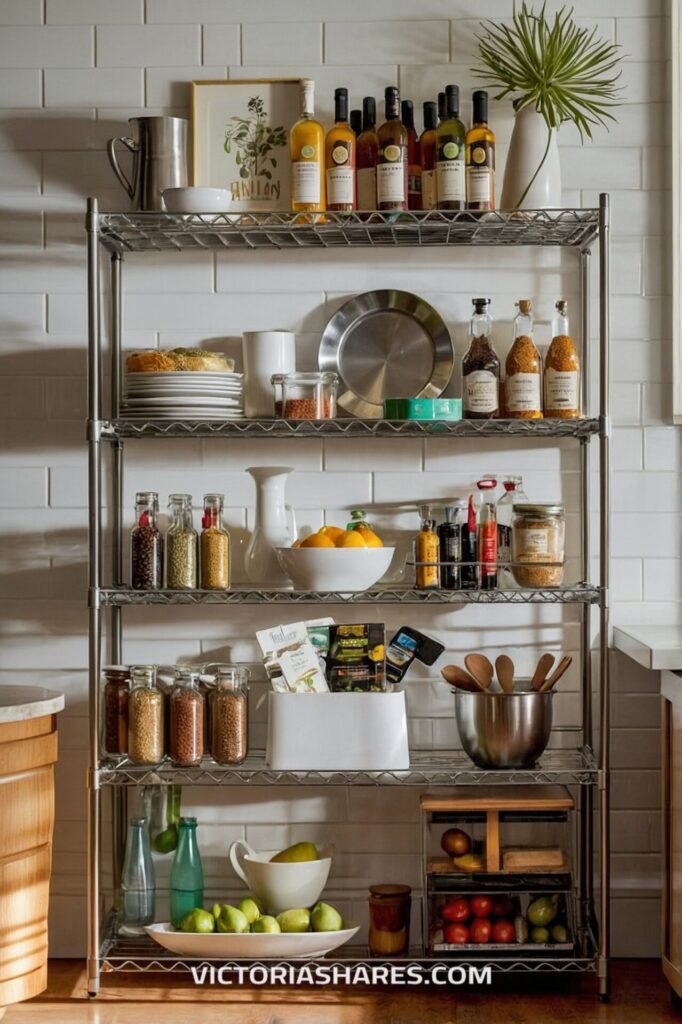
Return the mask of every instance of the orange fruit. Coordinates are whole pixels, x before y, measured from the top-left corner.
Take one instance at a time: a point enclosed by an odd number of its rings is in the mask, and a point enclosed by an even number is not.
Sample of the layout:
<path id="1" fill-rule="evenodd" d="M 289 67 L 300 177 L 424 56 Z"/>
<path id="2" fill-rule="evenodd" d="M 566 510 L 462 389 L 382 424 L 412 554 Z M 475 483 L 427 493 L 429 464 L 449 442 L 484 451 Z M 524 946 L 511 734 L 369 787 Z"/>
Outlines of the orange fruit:
<path id="1" fill-rule="evenodd" d="M 346 530 L 339 535 L 335 543 L 336 548 L 366 548 L 367 544 L 358 530 Z"/>
<path id="2" fill-rule="evenodd" d="M 384 546 L 383 542 L 373 530 L 365 527 L 360 527 L 356 529 L 362 536 L 366 543 L 366 547 L 382 547 Z"/>
<path id="3" fill-rule="evenodd" d="M 318 532 L 329 537 L 335 544 L 336 541 L 341 534 L 345 532 L 342 528 L 334 526 L 323 526 Z"/>
<path id="4" fill-rule="evenodd" d="M 319 532 L 306 537 L 301 543 L 300 548 L 334 548 L 334 543 L 330 538 Z"/>

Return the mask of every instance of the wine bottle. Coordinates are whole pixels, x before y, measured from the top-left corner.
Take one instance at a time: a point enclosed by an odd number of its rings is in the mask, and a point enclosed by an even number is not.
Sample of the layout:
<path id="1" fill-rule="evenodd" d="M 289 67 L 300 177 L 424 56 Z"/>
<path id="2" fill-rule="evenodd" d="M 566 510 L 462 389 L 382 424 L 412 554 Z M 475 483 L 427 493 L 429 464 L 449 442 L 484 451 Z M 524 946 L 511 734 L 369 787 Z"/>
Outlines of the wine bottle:
<path id="1" fill-rule="evenodd" d="M 363 102 L 362 131 L 357 141 L 357 209 L 364 211 L 373 211 L 377 209 L 377 172 L 378 138 L 376 128 L 376 105 L 374 97 L 364 97 Z"/>
<path id="2" fill-rule="evenodd" d="M 335 91 L 335 123 L 327 134 L 325 144 L 325 164 L 327 209 L 331 211 L 352 211 L 356 206 L 355 177 L 356 151 L 356 137 L 348 121 L 348 89 L 338 87 Z"/>
<path id="3" fill-rule="evenodd" d="M 439 209 L 456 210 L 464 210 L 466 202 L 465 164 L 465 127 L 459 119 L 459 88 L 455 85 L 447 85 L 446 90 L 446 108 L 445 119 L 439 123 L 437 130 L 437 192 Z"/>
<path id="4" fill-rule="evenodd" d="M 293 211 L 320 211 L 325 209 L 325 200 L 323 166 L 324 154 L 324 130 L 321 124 L 314 119 L 314 82 L 310 79 L 303 79 L 301 83 L 301 117 L 293 126 L 290 133 L 291 183 L 292 198 L 291 205 Z"/>
<path id="5" fill-rule="evenodd" d="M 400 119 L 400 99 L 398 87 L 386 87 L 385 92 L 385 121 L 378 130 L 377 185 L 378 210 L 404 210 L 408 208 L 407 192 L 408 154 L 408 139 L 406 130 Z"/>
<path id="6" fill-rule="evenodd" d="M 421 171 L 422 197 L 422 209 L 427 210 L 434 209 L 437 205 L 436 182 L 436 174 L 437 120 L 436 103 L 428 101 L 423 103 L 424 130 L 419 140 L 419 152 Z"/>
<path id="7" fill-rule="evenodd" d="M 419 143 L 417 134 L 414 124 L 414 109 L 412 100 L 403 100 L 401 106 L 402 120 L 407 132 L 408 144 L 408 209 L 413 210 L 422 210 L 422 174 L 419 156 Z"/>

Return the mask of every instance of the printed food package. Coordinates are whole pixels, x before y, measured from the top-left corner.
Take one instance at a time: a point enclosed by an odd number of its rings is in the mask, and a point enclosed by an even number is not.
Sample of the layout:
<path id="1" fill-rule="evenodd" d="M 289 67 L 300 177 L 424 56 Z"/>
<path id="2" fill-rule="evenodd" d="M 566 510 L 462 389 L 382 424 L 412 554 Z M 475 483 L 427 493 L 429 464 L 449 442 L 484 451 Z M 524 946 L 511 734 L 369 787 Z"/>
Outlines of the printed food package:
<path id="1" fill-rule="evenodd" d="M 327 673 L 327 681 L 332 692 L 353 692 L 384 691 L 386 687 L 385 670 L 385 628 L 383 623 L 367 623 L 363 624 L 338 624 L 330 626 L 329 651 L 326 657 Z"/>
<path id="2" fill-rule="evenodd" d="M 267 673 L 274 690 L 279 692 L 320 693 L 330 691 L 324 672 L 324 665 L 319 652 L 325 649 L 325 632 L 333 623 L 333 619 L 326 618 L 307 622 L 302 621 L 274 626 L 255 634 L 262 652 Z M 309 634 L 309 628 L 313 633 L 313 641 Z"/>

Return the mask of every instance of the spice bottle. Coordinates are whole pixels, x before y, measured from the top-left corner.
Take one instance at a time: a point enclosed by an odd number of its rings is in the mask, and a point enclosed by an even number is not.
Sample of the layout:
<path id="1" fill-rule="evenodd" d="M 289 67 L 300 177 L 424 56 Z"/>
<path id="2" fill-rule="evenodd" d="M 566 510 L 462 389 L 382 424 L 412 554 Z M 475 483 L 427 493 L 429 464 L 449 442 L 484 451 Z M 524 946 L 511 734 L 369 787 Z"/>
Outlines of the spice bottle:
<path id="1" fill-rule="evenodd" d="M 461 528 L 461 560 L 462 564 L 460 573 L 461 589 L 468 590 L 477 589 L 479 577 L 477 563 L 478 554 L 477 519 L 473 495 L 469 495 L 467 504 L 458 506 L 462 513 L 463 522 Z"/>
<path id="2" fill-rule="evenodd" d="M 427 506 L 420 507 L 421 527 L 415 541 L 416 585 L 417 589 L 426 589 L 439 588 L 439 538 L 435 531 L 435 521 L 431 516 L 431 509 Z"/>
<path id="3" fill-rule="evenodd" d="M 440 579 L 440 587 L 447 590 L 460 590 L 460 568 L 459 564 L 461 556 L 461 526 L 455 520 L 455 508 L 447 505 L 444 509 L 446 520 L 438 526 L 437 532 L 439 541 Z"/>
<path id="4" fill-rule="evenodd" d="M 514 340 L 506 360 L 505 371 L 505 414 L 510 419 L 529 419 L 542 418 L 541 382 L 542 374 L 542 365 L 541 358 L 533 339 L 533 331 L 532 304 L 530 300 L 520 300 L 517 304 L 519 311 L 514 321 Z"/>
<path id="5" fill-rule="evenodd" d="M 477 486 L 481 494 L 481 505 L 479 514 L 478 533 L 478 540 L 480 567 L 479 577 L 480 581 L 480 589 L 485 590 L 497 589 L 497 533 L 496 510 L 494 494 L 498 482 L 494 479 L 489 478 L 478 481 Z"/>
<path id="6" fill-rule="evenodd" d="M 135 524 L 131 533 L 131 581 L 133 589 L 144 590 L 160 589 L 163 584 L 163 538 L 157 525 L 158 505 L 158 494 L 154 492 L 138 492 L 136 496 Z"/>
<path id="7" fill-rule="evenodd" d="M 216 665 L 215 686 L 211 693 L 211 753 L 214 760 L 221 765 L 240 764 L 245 758 L 248 751 L 248 691 L 249 671 L 244 665 Z"/>
<path id="8" fill-rule="evenodd" d="M 492 343 L 492 319 L 489 314 L 490 298 L 474 298 L 472 302 L 474 306 L 474 313 L 470 322 L 470 344 L 462 362 L 462 397 L 464 418 L 479 419 L 495 418 L 499 416 L 499 392 L 500 362 Z"/>
<path id="9" fill-rule="evenodd" d="M 201 574 L 202 588 L 211 590 L 228 589 L 230 585 L 230 538 L 222 523 L 224 495 L 220 494 L 206 494 L 204 498 L 204 510 L 200 545 L 201 549 Z"/>
<path id="10" fill-rule="evenodd" d="M 580 363 L 576 349 L 569 332 L 568 311 L 568 304 L 566 300 L 560 300 L 556 303 L 552 326 L 552 340 L 545 359 L 544 380 L 544 416 L 550 418 L 580 418 L 580 399 L 579 395 Z"/>
<path id="11" fill-rule="evenodd" d="M 168 497 L 172 521 L 165 538 L 166 554 L 166 586 L 171 589 L 196 589 L 198 582 L 198 536 L 192 524 L 192 505 L 191 494 L 173 494 Z"/>
<path id="12" fill-rule="evenodd" d="M 522 476 L 510 476 L 505 478 L 503 482 L 504 494 L 498 501 L 496 507 L 498 546 L 498 587 L 505 589 L 513 588 L 515 584 L 511 569 L 512 551 L 511 538 L 512 530 L 513 508 L 514 503 L 524 503 L 528 500 L 522 488 Z"/>
<path id="13" fill-rule="evenodd" d="M 128 707 L 130 684 L 130 672 L 126 666 L 112 665 L 103 668 L 104 682 L 104 732 L 103 743 L 106 753 L 112 755 L 122 755 L 128 753 Z"/>
<path id="14" fill-rule="evenodd" d="M 129 698 L 128 743 L 130 761 L 135 765 L 157 764 L 164 756 L 164 706 L 163 696 L 156 685 L 156 666 L 131 666 L 132 685 Z"/>
<path id="15" fill-rule="evenodd" d="M 170 728 L 169 751 L 172 762 L 179 766 L 194 766 L 200 764 L 204 753 L 205 738 L 204 727 L 204 698 L 198 689 L 198 673 L 179 668 L 176 672 L 175 684 L 170 701 Z"/>

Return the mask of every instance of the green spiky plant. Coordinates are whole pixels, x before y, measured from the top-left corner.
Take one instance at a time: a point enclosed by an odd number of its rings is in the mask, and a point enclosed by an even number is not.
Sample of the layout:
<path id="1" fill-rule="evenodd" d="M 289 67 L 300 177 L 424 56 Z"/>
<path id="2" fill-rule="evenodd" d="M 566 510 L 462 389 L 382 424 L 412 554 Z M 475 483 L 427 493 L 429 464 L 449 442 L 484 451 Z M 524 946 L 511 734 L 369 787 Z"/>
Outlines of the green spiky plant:
<path id="1" fill-rule="evenodd" d="M 597 37 L 595 29 L 580 28 L 573 19 L 573 8 L 563 7 L 552 16 L 546 13 L 546 0 L 537 12 L 523 0 L 519 9 L 514 5 L 512 24 L 508 26 L 487 21 L 480 24 L 486 34 L 478 37 L 478 52 L 482 67 L 472 69 L 473 75 L 484 80 L 489 88 L 496 91 L 496 100 L 512 95 L 515 113 L 531 105 L 544 118 L 548 131 L 547 145 L 542 159 L 517 206 L 521 204 L 546 160 L 554 133 L 563 123 L 573 122 L 583 140 L 592 138 L 592 128 L 616 120 L 610 110 L 620 104 L 620 88 L 617 84 L 621 72 L 616 69 L 620 59 L 618 45 Z"/>

